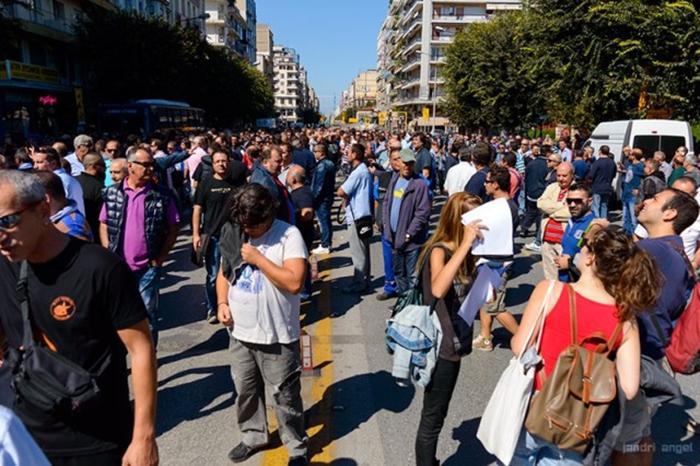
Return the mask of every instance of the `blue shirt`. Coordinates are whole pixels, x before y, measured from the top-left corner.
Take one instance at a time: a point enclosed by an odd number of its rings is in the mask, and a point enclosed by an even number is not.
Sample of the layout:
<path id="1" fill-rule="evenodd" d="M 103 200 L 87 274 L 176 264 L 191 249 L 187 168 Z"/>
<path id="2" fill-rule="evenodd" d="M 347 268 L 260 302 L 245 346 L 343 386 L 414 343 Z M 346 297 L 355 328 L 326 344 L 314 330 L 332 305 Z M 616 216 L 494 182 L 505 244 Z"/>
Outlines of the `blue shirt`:
<path id="1" fill-rule="evenodd" d="M 469 180 L 466 185 L 464 189 L 467 193 L 470 193 L 479 197 L 486 203 L 488 197 L 486 194 L 485 183 L 489 169 L 488 167 L 484 167 L 475 173 Z"/>
<path id="2" fill-rule="evenodd" d="M 572 263 L 573 259 L 580 251 L 580 249 L 578 245 L 579 241 L 590 224 L 595 217 L 593 213 L 591 212 L 578 219 L 570 219 L 564 232 L 561 243 L 562 247 L 562 255 L 568 255 L 570 258 L 570 263 Z M 567 272 L 560 270 L 559 273 L 559 279 L 563 282 L 568 282 L 569 276 Z"/>
<path id="3" fill-rule="evenodd" d="M 364 163 L 360 163 L 351 173 L 341 187 L 347 195 L 349 200 L 349 204 L 346 210 L 346 222 L 348 225 L 353 224 L 356 218 L 360 218 L 371 215 L 371 194 L 373 181 L 372 176 L 369 172 L 367 167 Z"/>
<path id="4" fill-rule="evenodd" d="M 392 194 L 393 200 L 391 204 L 390 221 L 391 232 L 396 232 L 398 227 L 398 223 L 400 210 L 404 193 L 409 184 L 409 180 L 405 179 L 401 175 L 397 180 Z"/>
<path id="5" fill-rule="evenodd" d="M 631 200 L 636 198 L 631 191 L 640 189 L 641 181 L 644 175 L 644 165 L 641 161 L 637 163 L 630 163 L 626 168 L 625 177 L 622 188 L 622 200 Z"/>
<path id="6" fill-rule="evenodd" d="M 62 181 L 64 188 L 66 199 L 74 201 L 76 203 L 78 211 L 84 215 L 85 213 L 84 201 L 82 188 L 79 182 L 72 176 L 67 173 L 63 168 L 60 168 L 53 171 Z"/>
<path id="7" fill-rule="evenodd" d="M 582 159 L 578 159 L 573 162 L 574 171 L 576 180 L 583 180 L 586 176 L 589 169 L 589 164 Z"/>
<path id="8" fill-rule="evenodd" d="M 683 243 L 680 236 L 673 235 L 664 237 L 643 239 L 637 243 L 639 247 L 649 253 L 656 264 L 661 276 L 661 289 L 654 308 L 639 314 L 638 319 L 642 354 L 649 356 L 654 359 L 661 359 L 665 352 L 665 345 L 661 338 L 669 342 L 674 320 L 679 318 L 685 307 L 695 282 L 694 278 L 690 274 L 685 260 L 682 255 Z M 663 335 L 659 335 L 653 320 L 650 316 L 653 312 Z"/>

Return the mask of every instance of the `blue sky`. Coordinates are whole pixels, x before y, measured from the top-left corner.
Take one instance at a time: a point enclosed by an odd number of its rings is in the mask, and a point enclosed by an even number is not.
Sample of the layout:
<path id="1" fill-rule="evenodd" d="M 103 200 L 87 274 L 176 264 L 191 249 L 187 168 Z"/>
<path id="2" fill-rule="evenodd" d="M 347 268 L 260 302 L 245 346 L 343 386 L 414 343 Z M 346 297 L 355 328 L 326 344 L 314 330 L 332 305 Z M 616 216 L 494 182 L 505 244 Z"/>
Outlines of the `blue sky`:
<path id="1" fill-rule="evenodd" d="M 333 107 L 333 95 L 339 103 L 341 93 L 358 73 L 367 69 L 376 68 L 376 52 L 377 36 L 388 9 L 388 0 L 256 0 L 257 22 L 270 25 L 273 32 L 275 43 L 294 48 L 300 56 L 302 64 L 308 71 L 310 85 L 314 87 L 319 96 L 322 113 L 329 114 Z"/>

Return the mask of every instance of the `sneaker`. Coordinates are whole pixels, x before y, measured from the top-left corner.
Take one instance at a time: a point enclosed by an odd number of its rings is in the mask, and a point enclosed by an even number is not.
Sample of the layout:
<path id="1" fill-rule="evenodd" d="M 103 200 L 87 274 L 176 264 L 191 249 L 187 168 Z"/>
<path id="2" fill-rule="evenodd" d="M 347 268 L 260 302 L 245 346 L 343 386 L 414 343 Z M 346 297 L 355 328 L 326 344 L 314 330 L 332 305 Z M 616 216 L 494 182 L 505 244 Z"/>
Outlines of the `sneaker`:
<path id="1" fill-rule="evenodd" d="M 493 347 L 492 338 L 487 339 L 480 335 L 472 341 L 473 348 L 482 351 L 488 352 L 493 351 Z"/>
<path id="2" fill-rule="evenodd" d="M 288 466 L 305 466 L 309 464 L 307 458 L 303 456 L 296 456 L 298 457 L 293 457 L 289 459 Z"/>
<path id="3" fill-rule="evenodd" d="M 376 295 L 376 299 L 379 301 L 383 301 L 395 298 L 398 296 L 396 293 L 390 293 L 382 292 Z"/>
<path id="4" fill-rule="evenodd" d="M 219 323 L 216 312 L 215 314 L 212 312 L 207 314 L 207 322 L 212 325 L 215 324 Z"/>
<path id="5" fill-rule="evenodd" d="M 319 245 L 319 246 L 312 250 L 311 251 L 312 254 L 319 255 L 329 254 L 330 253 L 330 249 L 326 247 Z"/>
<path id="6" fill-rule="evenodd" d="M 231 461 L 235 463 L 239 463 L 244 461 L 251 457 L 255 453 L 262 448 L 262 446 L 254 448 L 249 446 L 242 442 L 241 442 L 228 453 L 228 456 Z"/>
<path id="7" fill-rule="evenodd" d="M 542 247 L 534 242 L 531 243 L 529 243 L 524 246 L 524 249 L 534 252 L 540 252 Z"/>

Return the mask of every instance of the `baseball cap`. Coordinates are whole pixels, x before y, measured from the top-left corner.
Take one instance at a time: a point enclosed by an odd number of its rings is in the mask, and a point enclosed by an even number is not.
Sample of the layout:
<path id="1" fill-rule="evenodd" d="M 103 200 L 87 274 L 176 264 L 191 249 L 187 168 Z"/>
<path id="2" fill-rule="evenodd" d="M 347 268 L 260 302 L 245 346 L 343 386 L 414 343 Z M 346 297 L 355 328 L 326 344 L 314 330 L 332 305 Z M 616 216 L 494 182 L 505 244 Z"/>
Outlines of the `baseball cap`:
<path id="1" fill-rule="evenodd" d="M 403 162 L 408 163 L 415 163 L 416 159 L 414 154 L 412 150 L 405 148 L 400 151 L 400 157 Z"/>

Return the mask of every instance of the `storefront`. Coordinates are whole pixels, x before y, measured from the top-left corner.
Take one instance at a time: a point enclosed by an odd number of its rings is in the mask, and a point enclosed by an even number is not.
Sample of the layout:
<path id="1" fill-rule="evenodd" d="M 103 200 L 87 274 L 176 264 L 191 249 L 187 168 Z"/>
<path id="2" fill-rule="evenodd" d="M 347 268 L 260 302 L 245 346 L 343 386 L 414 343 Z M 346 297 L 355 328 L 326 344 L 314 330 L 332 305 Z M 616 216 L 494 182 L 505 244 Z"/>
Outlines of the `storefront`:
<path id="1" fill-rule="evenodd" d="M 16 142 L 28 138 L 37 140 L 48 136 L 55 136 L 67 133 L 72 134 L 76 130 L 78 115 L 76 100 L 82 104 L 82 94 L 80 89 L 61 84 L 57 70 L 50 68 L 7 60 L 0 62 L 0 137 L 11 136 Z"/>

